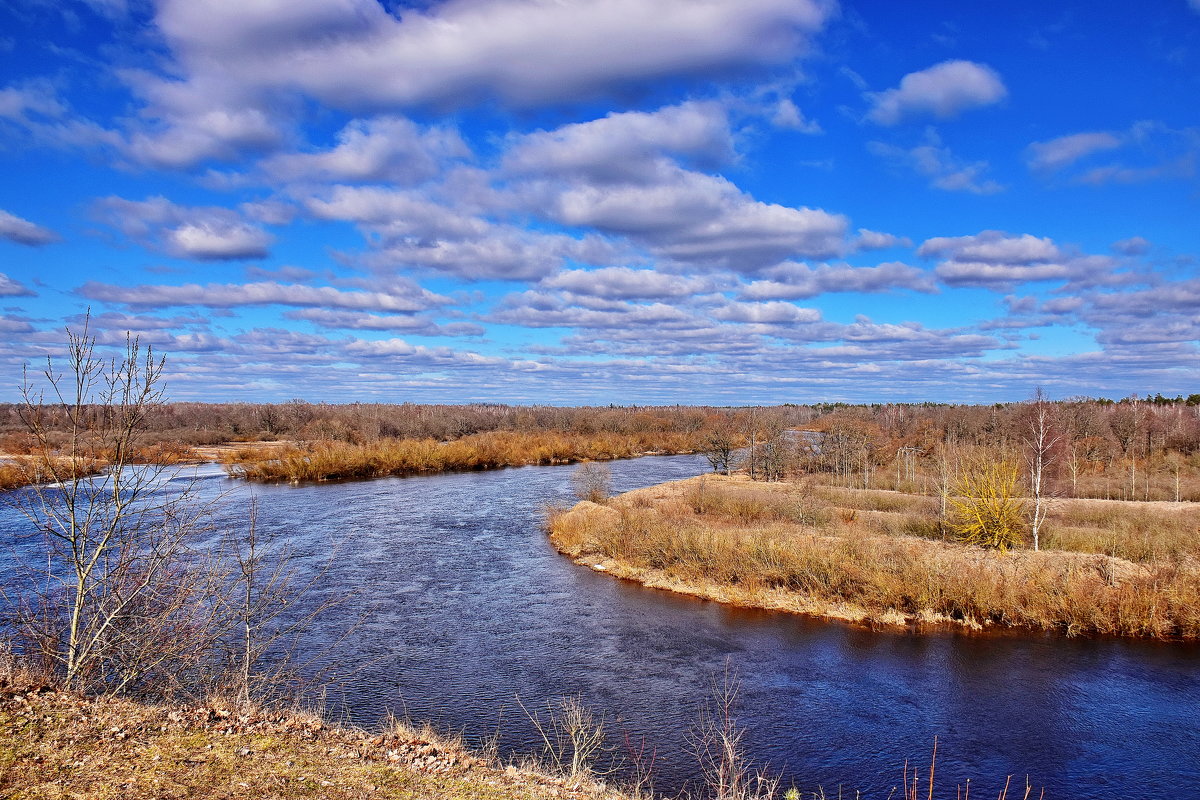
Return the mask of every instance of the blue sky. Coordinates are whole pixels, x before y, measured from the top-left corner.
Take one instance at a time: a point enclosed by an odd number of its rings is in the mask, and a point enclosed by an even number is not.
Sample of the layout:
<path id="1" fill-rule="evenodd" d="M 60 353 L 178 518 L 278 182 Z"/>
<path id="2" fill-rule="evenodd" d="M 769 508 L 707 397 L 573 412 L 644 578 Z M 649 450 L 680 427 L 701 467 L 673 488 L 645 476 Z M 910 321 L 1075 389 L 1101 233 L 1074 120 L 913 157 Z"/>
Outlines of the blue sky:
<path id="1" fill-rule="evenodd" d="M 101 345 L 121 344 L 128 330 L 166 356 L 172 399 L 603 404 L 1023 400 L 1039 386 L 1054 397 L 1200 392 L 1200 0 L 1159 0 L 1152 4 L 1077 2 L 840 2 L 829 0 L 458 0 L 412 3 L 342 0 L 11 0 L 0 7 L 0 400 L 15 399 L 22 366 L 61 353 L 64 326 L 80 327 L 85 311 Z"/>

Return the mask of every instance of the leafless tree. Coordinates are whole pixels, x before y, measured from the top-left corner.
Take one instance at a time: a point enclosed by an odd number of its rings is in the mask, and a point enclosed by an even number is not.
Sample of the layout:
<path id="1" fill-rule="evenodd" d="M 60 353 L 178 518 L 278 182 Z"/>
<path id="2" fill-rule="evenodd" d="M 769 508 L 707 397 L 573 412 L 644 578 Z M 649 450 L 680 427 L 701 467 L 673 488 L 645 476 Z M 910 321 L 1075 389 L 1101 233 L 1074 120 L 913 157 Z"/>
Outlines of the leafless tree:
<path id="1" fill-rule="evenodd" d="M 709 789 L 714 800 L 765 800 L 774 796 L 779 781 L 769 776 L 765 769 L 756 769 L 745 751 L 744 730 L 737 723 L 736 708 L 740 685 L 737 675 L 727 664 L 722 676 L 714 676 L 710 695 L 696 726 L 689 734 L 691 748 L 699 761 Z"/>
<path id="2" fill-rule="evenodd" d="M 701 444 L 701 451 L 715 473 L 731 474 L 737 445 L 737 438 L 730 426 L 724 425 L 716 428 L 704 437 Z"/>
<path id="3" fill-rule="evenodd" d="M 580 465 L 572 474 L 571 481 L 578 499 L 597 503 L 604 503 L 611 495 L 611 470 L 607 465 L 598 462 L 588 461 Z"/>
<path id="4" fill-rule="evenodd" d="M 1031 521 L 1032 544 L 1035 551 L 1040 548 L 1040 533 L 1048 511 L 1051 494 L 1049 484 L 1049 473 L 1058 458 L 1057 447 L 1063 437 L 1054 420 L 1054 405 L 1048 401 L 1039 388 L 1030 404 L 1024 440 L 1026 455 L 1027 476 L 1033 501 Z"/>
<path id="5" fill-rule="evenodd" d="M 209 510 L 199 502 L 188 480 L 166 487 L 179 469 L 136 463 L 147 414 L 163 401 L 163 361 L 130 337 L 121 356 L 108 360 L 97 355 L 86 325 L 79 334 L 69 330 L 64 370 L 49 358 L 39 378 L 26 372 L 22 385 L 22 421 L 37 443 L 36 458 L 47 480 L 10 497 L 44 543 L 39 562 L 24 564 L 28 587 L 16 607 L 17 628 L 29 649 L 61 673 L 67 687 L 111 693 L 130 690 L 149 681 L 176 682 L 220 625 L 216 606 L 204 601 L 222 577 L 211 561 L 192 558 L 191 541 L 206 527 Z M 66 418 L 66 438 L 54 436 L 45 421 L 54 413 Z M 97 463 L 106 468 L 94 475 Z"/>
<path id="6" fill-rule="evenodd" d="M 85 325 L 79 334 L 69 330 L 63 370 L 50 358 L 40 375 L 24 375 L 22 418 L 36 445 L 35 457 L 43 482 L 5 496 L 25 517 L 42 547 L 25 549 L 15 590 L 4 597 L 15 634 L 26 655 L 59 675 L 68 687 L 92 693 L 139 692 L 162 695 L 230 689 L 247 701 L 296 687 L 295 677 L 312 661 L 292 658 L 302 632 L 335 601 L 310 604 L 307 613 L 284 614 L 325 572 L 317 569 L 302 582 L 286 548 L 264 539 L 257 530 L 257 504 L 251 503 L 247 531 L 231 525 L 217 531 L 211 521 L 219 498 L 203 502 L 194 481 L 178 467 L 144 463 L 139 453 L 148 418 L 163 401 L 163 361 L 130 336 L 119 358 L 102 359 Z M 59 430 L 52 431 L 46 420 L 55 416 Z"/>

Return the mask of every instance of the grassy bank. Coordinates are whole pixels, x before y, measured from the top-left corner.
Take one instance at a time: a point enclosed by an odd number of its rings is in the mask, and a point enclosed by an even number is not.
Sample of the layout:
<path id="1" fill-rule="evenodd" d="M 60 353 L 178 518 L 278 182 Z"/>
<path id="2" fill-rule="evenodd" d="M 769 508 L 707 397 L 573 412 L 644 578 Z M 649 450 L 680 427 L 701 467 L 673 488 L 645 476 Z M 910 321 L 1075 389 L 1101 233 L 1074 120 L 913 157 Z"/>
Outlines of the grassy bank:
<path id="1" fill-rule="evenodd" d="M 905 624 L 922 622 L 1053 630 L 1071 634 L 1109 634 L 1155 638 L 1200 638 L 1200 511 L 1195 504 L 1152 504 L 1109 501 L 1060 501 L 1052 510 L 1043 550 L 998 553 L 944 539 L 933 498 L 882 491 L 754 483 L 734 477 L 706 476 L 625 494 L 603 506 L 585 502 L 550 517 L 550 535 L 557 549 L 583 563 L 653 586 L 732 603 L 866 622 Z"/>
<path id="2" fill-rule="evenodd" d="M 107 464 L 103 461 L 78 459 L 73 463 L 67 458 L 55 458 L 50 462 L 43 458 L 7 455 L 5 461 L 0 462 L 0 492 L 40 483 L 68 480 L 87 477 L 99 474 Z"/>
<path id="3" fill-rule="evenodd" d="M 692 451 L 698 446 L 693 435 L 678 433 L 614 434 L 532 433 L 510 432 L 481 433 L 445 442 L 428 439 L 387 439 L 361 444 L 327 441 L 262 449 L 245 449 L 230 453 L 224 463 L 231 476 L 260 481 L 316 481 L 353 478 L 370 478 L 458 470 L 485 469 L 541 464 L 558 464 L 584 460 L 606 460 L 631 457 L 648 453 L 679 453 Z"/>
<path id="4" fill-rule="evenodd" d="M 0 685 L 0 796 L 20 799 L 82 797 L 98 800 L 133 800 L 171 798 L 406 798 L 508 800 L 519 798 L 619 798 L 598 786 L 577 787 L 535 771 L 496 766 L 431 733 L 398 725 L 373 733 L 325 724 L 318 716 L 214 703 L 198 706 L 148 705 L 117 698 L 89 699 L 37 685 Z"/>

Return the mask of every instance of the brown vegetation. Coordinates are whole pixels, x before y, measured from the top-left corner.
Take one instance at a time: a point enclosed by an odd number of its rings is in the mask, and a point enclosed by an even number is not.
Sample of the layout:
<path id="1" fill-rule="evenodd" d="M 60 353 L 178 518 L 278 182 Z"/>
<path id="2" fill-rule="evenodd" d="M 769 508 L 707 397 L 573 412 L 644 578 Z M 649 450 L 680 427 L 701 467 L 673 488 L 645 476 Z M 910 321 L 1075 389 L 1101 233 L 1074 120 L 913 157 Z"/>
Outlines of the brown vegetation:
<path id="1" fill-rule="evenodd" d="M 1095 510 L 1096 501 L 1060 502 L 1049 512 L 1043 551 L 1018 550 L 1008 554 L 943 539 L 935 499 L 887 492 L 750 482 L 741 477 L 706 476 L 622 495 L 603 506 L 585 502 L 549 520 L 552 542 L 578 561 L 648 584 L 733 603 L 863 621 L 896 623 L 957 622 L 973 627 L 994 626 L 1055 630 L 1070 634 L 1111 634 L 1160 638 L 1200 638 L 1200 508 L 1109 502 L 1101 513 Z"/>
<path id="2" fill-rule="evenodd" d="M 429 439 L 387 439 L 365 444 L 322 442 L 278 448 L 270 451 L 244 450 L 232 453 L 225 466 L 232 476 L 261 481 L 316 481 L 352 478 L 369 478 L 457 470 L 486 469 L 537 464 L 555 464 L 586 460 L 605 460 L 630 457 L 651 452 L 669 453 L 690 452 L 696 445 L 694 437 L 684 433 L 667 433 L 638 435 L 609 433 L 588 435 L 552 432 L 534 433 L 498 431 L 468 436 L 444 443 Z"/>
<path id="3" fill-rule="evenodd" d="M 8 460 L 0 463 L 0 492 L 38 483 L 61 480 L 62 476 L 82 478 L 98 474 L 102 469 L 105 463 L 87 459 L 77 459 L 73 462 L 67 458 L 52 456 L 48 459 L 22 456 L 10 456 Z"/>
<path id="4" fill-rule="evenodd" d="M 193 706 L 149 705 L 116 698 L 91 699 L 38 684 L 7 685 L 0 679 L 0 796 L 27 798 L 89 797 L 98 800 L 144 800 L 167 798 L 404 798 L 504 800 L 550 798 L 618 797 L 597 786 L 580 785 L 525 769 L 505 768 L 466 752 L 458 743 L 397 723 L 375 733 L 329 725 L 315 715 L 215 701 Z"/>

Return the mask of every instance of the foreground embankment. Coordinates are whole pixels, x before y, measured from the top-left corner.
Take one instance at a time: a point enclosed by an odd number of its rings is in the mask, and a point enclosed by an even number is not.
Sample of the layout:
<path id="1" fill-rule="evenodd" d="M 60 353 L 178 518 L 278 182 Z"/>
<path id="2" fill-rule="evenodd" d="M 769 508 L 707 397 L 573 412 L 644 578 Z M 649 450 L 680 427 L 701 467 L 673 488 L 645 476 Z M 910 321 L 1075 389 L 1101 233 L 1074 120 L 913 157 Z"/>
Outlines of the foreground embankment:
<path id="1" fill-rule="evenodd" d="M 936 499 L 895 493 L 788 484 L 753 483 L 742 478 L 709 475 L 630 492 L 601 505 L 587 502 L 551 515 L 548 528 L 555 547 L 579 563 L 650 586 L 742 606 L 781 610 L 872 624 L 954 624 L 972 628 L 1003 627 L 1060 631 L 1070 635 L 1116 635 L 1168 639 L 1200 639 L 1200 545 L 1195 529 L 1200 516 L 1198 504 L 1148 504 L 1101 501 L 1063 501 L 1053 510 L 1042 551 L 1020 549 L 1004 554 L 946 540 L 930 511 Z"/>
<path id="2" fill-rule="evenodd" d="M 621 796 L 596 785 L 582 787 L 529 770 L 497 767 L 434 735 L 398 725 L 377 733 L 330 725 L 314 715 L 266 710 L 216 702 L 197 706 L 148 705 L 117 698 L 89 699 L 46 686 L 0 684 L 0 796 L 8 798 L 90 798 L 94 800 L 188 798 L 454 798 L 489 800 L 588 798 L 616 800 Z"/>

